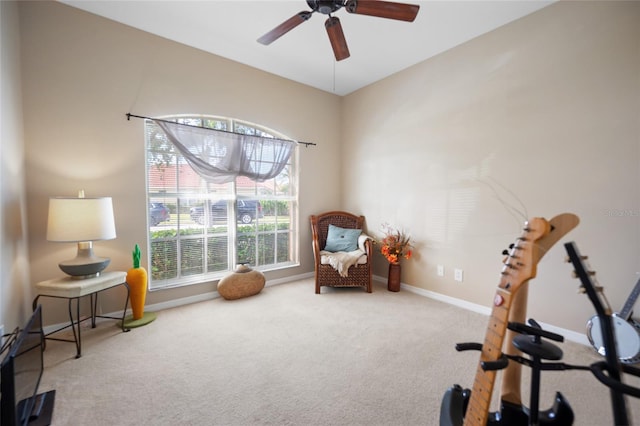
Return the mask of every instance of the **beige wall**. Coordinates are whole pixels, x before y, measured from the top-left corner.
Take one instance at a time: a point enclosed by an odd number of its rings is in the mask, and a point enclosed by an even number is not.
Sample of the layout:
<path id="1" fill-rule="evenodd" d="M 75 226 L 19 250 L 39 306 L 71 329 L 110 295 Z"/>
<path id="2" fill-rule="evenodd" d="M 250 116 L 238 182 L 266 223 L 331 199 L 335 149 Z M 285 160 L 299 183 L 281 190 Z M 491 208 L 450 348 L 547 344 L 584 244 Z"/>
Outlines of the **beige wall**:
<path id="1" fill-rule="evenodd" d="M 20 45 L 17 2 L 3 1 L 0 4 L 0 47 L 1 53 L 0 68 L 0 200 L 0 324 L 5 325 L 5 332 L 9 332 L 26 320 L 31 312 L 31 302 L 32 294 L 28 277 L 27 231 L 24 168 L 24 145 L 22 115 L 20 65 Z"/>
<path id="2" fill-rule="evenodd" d="M 154 116 L 182 113 L 201 113 L 233 117 L 261 124 L 299 140 L 318 143 L 317 147 L 300 149 L 300 222 L 301 266 L 266 274 L 268 280 L 313 271 L 308 215 L 326 208 L 338 208 L 339 193 L 325 188 L 339 188 L 339 177 L 326 168 L 338 159 L 339 111 L 340 98 L 210 54 L 172 42 L 55 2 L 22 2 L 20 8 L 23 63 L 27 186 L 31 279 L 33 283 L 62 275 L 57 266 L 58 261 L 73 257 L 76 249 L 73 245 L 47 242 L 45 238 L 48 200 L 50 196 L 73 195 L 83 188 L 87 196 L 113 196 L 118 238 L 114 240 L 95 243 L 94 248 L 99 255 L 111 257 L 110 270 L 127 270 L 131 265 L 131 251 L 136 243 L 146 247 L 146 214 L 143 121 L 138 119 L 126 120 L 125 113 Z M 213 292 L 217 283 L 208 282 L 201 285 L 151 292 L 147 297 L 147 305 Z M 122 299 L 107 292 L 101 298 L 105 312 L 118 309 Z M 45 317 L 55 309 L 45 309 Z"/>
<path id="3" fill-rule="evenodd" d="M 594 311 L 586 296 L 576 294 L 579 282 L 571 278 L 572 267 L 563 262 L 565 241 L 575 240 L 583 254 L 587 254 L 614 309 L 619 310 L 636 281 L 640 270 L 640 200 L 638 187 L 640 163 L 640 2 L 560 2 L 345 97 L 343 134 L 344 207 L 365 212 L 370 229 L 377 230 L 383 221 L 405 228 L 417 242 L 417 257 L 403 263 L 403 282 L 427 290 L 490 307 L 502 267 L 502 251 L 520 235 L 525 217 L 552 217 L 565 211 L 577 214 L 582 223 L 551 250 L 539 264 L 537 277 L 530 285 L 528 314 L 539 321 L 580 332 Z M 454 282 L 453 268 L 464 269 L 464 282 Z M 376 274 L 384 275 L 386 266 L 382 260 L 376 264 Z M 445 278 L 437 277 L 437 264 L 445 265 Z M 622 209 L 631 215 L 615 216 Z"/>

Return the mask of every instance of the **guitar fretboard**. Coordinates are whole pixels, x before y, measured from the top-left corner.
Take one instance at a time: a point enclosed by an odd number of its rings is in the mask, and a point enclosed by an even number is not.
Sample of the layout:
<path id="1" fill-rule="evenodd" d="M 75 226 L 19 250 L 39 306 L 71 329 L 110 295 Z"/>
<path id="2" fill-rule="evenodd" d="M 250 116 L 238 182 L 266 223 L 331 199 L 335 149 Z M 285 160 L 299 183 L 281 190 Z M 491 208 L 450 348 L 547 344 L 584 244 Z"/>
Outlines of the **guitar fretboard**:
<path id="1" fill-rule="evenodd" d="M 496 293 L 495 300 L 485 337 L 479 362 L 477 368 L 472 391 L 464 420 L 464 426 L 486 426 L 488 418 L 492 394 L 495 381 L 496 371 L 492 370 L 486 371 L 482 369 L 481 362 L 497 361 L 500 357 L 502 353 L 502 348 L 507 328 L 509 312 L 512 300 L 512 294 L 499 287 Z"/>
<path id="2" fill-rule="evenodd" d="M 634 288 L 627 299 L 621 312 L 620 313 L 620 317 L 627 321 L 628 321 L 632 311 L 633 307 L 635 304 L 640 293 L 640 278 L 636 284 Z"/>

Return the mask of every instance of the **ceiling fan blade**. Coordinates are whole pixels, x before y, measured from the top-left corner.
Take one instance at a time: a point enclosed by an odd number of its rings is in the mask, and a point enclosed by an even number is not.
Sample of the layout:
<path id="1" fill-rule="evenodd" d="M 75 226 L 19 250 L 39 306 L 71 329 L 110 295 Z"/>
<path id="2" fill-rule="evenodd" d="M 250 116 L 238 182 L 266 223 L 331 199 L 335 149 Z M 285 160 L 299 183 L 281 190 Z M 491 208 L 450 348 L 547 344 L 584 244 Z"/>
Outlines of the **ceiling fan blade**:
<path id="1" fill-rule="evenodd" d="M 366 15 L 384 18 L 413 22 L 415 19 L 419 10 L 420 6 L 411 4 L 391 2 L 378 0 L 347 0 L 345 7 L 347 12 L 357 14 Z"/>
<path id="2" fill-rule="evenodd" d="M 340 61 L 349 57 L 350 55 L 344 34 L 339 19 L 336 17 L 329 17 L 325 23 L 325 27 L 327 31 L 334 53 L 336 60 Z"/>
<path id="3" fill-rule="evenodd" d="M 306 21 L 310 18 L 313 12 L 307 11 L 302 11 L 282 23 L 256 40 L 261 44 L 268 45 L 282 36 L 294 28 Z"/>

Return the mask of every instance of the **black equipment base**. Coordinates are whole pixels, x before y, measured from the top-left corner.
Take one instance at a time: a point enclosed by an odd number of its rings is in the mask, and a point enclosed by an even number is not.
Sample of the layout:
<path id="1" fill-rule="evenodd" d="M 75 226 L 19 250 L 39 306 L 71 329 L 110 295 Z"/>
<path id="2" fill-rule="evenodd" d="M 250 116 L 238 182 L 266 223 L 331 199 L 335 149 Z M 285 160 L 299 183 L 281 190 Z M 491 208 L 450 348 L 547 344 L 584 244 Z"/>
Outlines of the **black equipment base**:
<path id="1" fill-rule="evenodd" d="M 36 397 L 36 401 L 27 425 L 30 426 L 48 426 L 51 424 L 52 420 L 55 398 L 55 389 L 47 392 L 38 394 Z"/>

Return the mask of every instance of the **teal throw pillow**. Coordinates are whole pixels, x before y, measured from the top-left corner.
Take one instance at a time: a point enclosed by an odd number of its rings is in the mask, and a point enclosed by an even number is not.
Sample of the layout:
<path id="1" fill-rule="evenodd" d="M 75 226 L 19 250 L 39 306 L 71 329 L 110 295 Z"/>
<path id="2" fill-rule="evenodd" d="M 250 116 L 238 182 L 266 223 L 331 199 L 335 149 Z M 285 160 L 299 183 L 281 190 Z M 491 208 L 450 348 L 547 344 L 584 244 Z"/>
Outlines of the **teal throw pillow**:
<path id="1" fill-rule="evenodd" d="M 363 230 L 359 229 L 345 229 L 330 224 L 329 226 L 326 244 L 324 250 L 332 252 L 344 251 L 348 252 L 356 250 L 358 247 L 358 238 Z"/>

